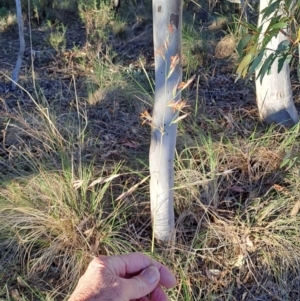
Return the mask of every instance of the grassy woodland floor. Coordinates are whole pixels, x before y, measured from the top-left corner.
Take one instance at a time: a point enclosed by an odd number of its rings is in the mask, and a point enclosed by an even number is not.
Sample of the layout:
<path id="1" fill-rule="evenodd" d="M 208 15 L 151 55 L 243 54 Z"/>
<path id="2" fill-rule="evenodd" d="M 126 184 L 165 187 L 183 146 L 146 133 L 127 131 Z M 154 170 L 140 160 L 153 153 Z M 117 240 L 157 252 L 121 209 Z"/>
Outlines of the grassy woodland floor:
<path id="1" fill-rule="evenodd" d="M 153 100 L 153 55 L 151 9 L 147 1 L 143 7 L 131 0 L 122 6 L 115 19 L 108 5 L 86 2 L 65 1 L 47 6 L 46 1 L 33 1 L 31 23 L 25 18 L 26 51 L 20 77 L 21 88 L 8 93 L 5 86 L 12 71 L 18 50 L 18 33 L 13 8 L 9 11 L 8 2 L 2 1 L 0 12 L 0 83 L 0 178 L 0 300 L 65 300 L 94 254 L 114 254 L 122 252 L 140 251 L 151 254 L 151 230 L 149 200 L 148 155 L 150 140 L 150 127 L 141 123 L 140 114 L 146 110 L 151 111 Z M 175 203 L 177 242 L 174 246 L 155 245 L 153 256 L 170 267 L 177 275 L 179 285 L 169 292 L 170 300 L 243 300 L 247 301 L 300 300 L 300 225 L 299 126 L 289 130 L 260 124 L 255 103 L 255 90 L 252 82 L 235 81 L 233 69 L 236 58 L 235 45 L 240 35 L 233 4 L 213 7 L 207 3 L 186 1 L 184 7 L 183 53 L 184 79 L 196 74 L 196 79 L 185 93 L 190 115 L 179 124 L 176 163 Z M 292 77 L 296 103 L 299 108 L 299 81 Z"/>

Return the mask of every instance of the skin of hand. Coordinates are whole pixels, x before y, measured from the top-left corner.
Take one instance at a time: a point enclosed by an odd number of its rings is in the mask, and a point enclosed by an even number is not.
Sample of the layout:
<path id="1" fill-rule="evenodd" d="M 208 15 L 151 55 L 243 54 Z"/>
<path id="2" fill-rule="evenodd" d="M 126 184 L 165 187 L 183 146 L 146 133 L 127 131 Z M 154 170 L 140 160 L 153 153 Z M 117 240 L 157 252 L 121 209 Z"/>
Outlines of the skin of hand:
<path id="1" fill-rule="evenodd" d="M 123 255 L 109 256 L 103 256 L 95 257 L 90 263 L 86 271 L 79 281 L 69 300 L 70 301 L 130 301 L 134 300 L 143 301 L 168 301 L 168 298 L 162 287 L 169 288 L 176 286 L 175 276 L 164 266 L 160 263 L 141 253 L 132 253 Z"/>

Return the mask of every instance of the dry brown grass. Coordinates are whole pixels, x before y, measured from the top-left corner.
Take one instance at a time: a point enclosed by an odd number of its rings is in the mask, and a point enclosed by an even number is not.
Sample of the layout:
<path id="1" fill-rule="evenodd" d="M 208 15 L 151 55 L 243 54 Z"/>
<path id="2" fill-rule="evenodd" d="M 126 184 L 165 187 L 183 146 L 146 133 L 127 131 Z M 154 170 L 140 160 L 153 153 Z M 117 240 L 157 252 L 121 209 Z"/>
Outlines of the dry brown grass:
<path id="1" fill-rule="evenodd" d="M 4 270 L 13 264 L 16 271 L 9 280 L 3 276 L 8 287 L 17 287 L 20 294 L 28 294 L 28 288 L 42 292 L 47 281 L 48 296 L 61 299 L 69 292 L 86 266 L 93 254 L 112 254 L 137 250 L 146 252 L 151 249 L 151 236 L 150 213 L 146 175 L 147 170 L 128 156 L 123 165 L 116 164 L 116 157 L 90 157 L 100 145 L 104 151 L 112 141 L 99 138 L 97 143 L 90 137 L 89 122 L 85 113 L 75 114 L 71 112 L 62 118 L 45 118 L 44 111 L 35 110 L 30 113 L 21 111 L 5 114 L 4 156 L 2 160 L 2 185 L 0 191 L 0 215 L 2 240 L 6 250 L 13 248 L 15 255 L 15 264 L 8 255 L 10 251 L 2 252 Z M 296 296 L 299 250 L 299 220 L 296 190 L 299 184 L 297 173 L 297 148 L 295 143 L 298 133 L 297 128 L 289 132 L 277 133 L 275 129 L 248 140 L 226 139 L 201 134 L 193 147 L 186 147 L 177 155 L 176 172 L 175 201 L 177 242 L 175 246 L 156 245 L 154 256 L 172 268 L 178 277 L 179 286 L 169 294 L 172 300 L 254 300 L 262 295 L 268 301 L 274 294 L 284 300 L 291 300 L 290 295 Z M 20 286 L 17 282 L 20 276 L 28 283 L 28 287 Z M 126 154 L 119 150 L 113 155 L 125 158 Z M 289 288 L 282 280 L 287 279 L 295 284 Z M 282 166 L 286 157 L 293 163 Z M 123 115 L 126 109 L 121 107 L 117 113 Z M 132 165 L 140 172 L 131 172 Z"/>

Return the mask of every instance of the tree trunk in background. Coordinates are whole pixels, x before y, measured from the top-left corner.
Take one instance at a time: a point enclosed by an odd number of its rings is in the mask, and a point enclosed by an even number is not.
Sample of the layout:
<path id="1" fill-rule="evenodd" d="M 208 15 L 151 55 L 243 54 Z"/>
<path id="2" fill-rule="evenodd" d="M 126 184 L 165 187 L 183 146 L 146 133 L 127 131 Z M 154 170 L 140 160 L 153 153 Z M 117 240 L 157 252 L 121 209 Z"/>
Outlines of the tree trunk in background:
<path id="1" fill-rule="evenodd" d="M 278 59 L 276 59 L 272 65 L 270 74 L 265 75 L 262 80 L 260 78 L 256 79 L 256 95 L 259 114 L 262 121 L 270 124 L 272 123 L 284 125 L 288 127 L 295 125 L 299 120 L 299 116 L 294 104 L 293 99 L 290 77 L 290 69 L 289 64 L 285 62 L 280 73 L 277 72 L 278 68 Z M 266 58 L 275 50 L 276 50 L 280 42 L 288 38 L 282 33 L 278 33 L 277 37 L 273 37 L 266 47 L 266 49 L 264 56 Z M 262 35 L 264 34 L 265 30 L 269 24 L 271 17 L 266 20 L 262 20 L 262 15 L 259 16 L 258 27 L 263 23 Z M 260 12 L 271 3 L 269 0 L 260 0 Z M 256 70 L 256 78 L 260 70 L 260 69 Z"/>
<path id="2" fill-rule="evenodd" d="M 153 29 L 154 43 L 155 65 L 155 101 L 153 111 L 151 140 L 149 160 L 150 160 L 150 172 L 151 178 L 150 183 L 151 209 L 153 232 L 156 239 L 164 241 L 172 241 L 175 227 L 174 216 L 173 194 L 174 182 L 174 161 L 177 130 L 177 125 L 174 121 L 179 114 L 167 105 L 172 101 L 178 101 L 181 97 L 181 93 L 178 93 L 177 86 L 182 82 L 181 49 L 182 5 L 182 0 L 153 0 Z"/>
<path id="3" fill-rule="evenodd" d="M 24 31 L 22 16 L 21 1 L 19 0 L 15 0 L 16 4 L 17 15 L 17 19 L 19 32 L 19 37 L 20 47 L 16 64 L 12 74 L 11 90 L 15 90 L 16 86 L 16 84 L 18 81 L 20 68 L 21 68 L 23 56 L 25 48 Z"/>
<path id="4" fill-rule="evenodd" d="M 249 16 L 248 7 L 248 2 L 251 2 L 248 0 L 226 0 L 232 3 L 239 4 L 240 4 L 241 12 L 242 15 L 246 21 L 247 23 L 248 21 L 248 14 Z"/>

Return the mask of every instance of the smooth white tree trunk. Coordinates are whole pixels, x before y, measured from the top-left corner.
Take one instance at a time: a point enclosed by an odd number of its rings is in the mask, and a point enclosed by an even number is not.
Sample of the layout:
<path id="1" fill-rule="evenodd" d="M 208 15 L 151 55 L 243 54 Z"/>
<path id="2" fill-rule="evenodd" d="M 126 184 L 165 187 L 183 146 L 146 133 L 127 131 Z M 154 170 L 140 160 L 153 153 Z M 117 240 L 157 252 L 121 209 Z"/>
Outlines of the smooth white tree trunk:
<path id="1" fill-rule="evenodd" d="M 288 63 L 284 63 L 283 67 L 280 73 L 277 72 L 278 68 L 278 58 L 272 65 L 270 75 L 266 74 L 263 79 L 257 78 L 260 69 L 256 70 L 256 92 L 257 104 L 261 120 L 267 123 L 281 124 L 289 127 L 295 125 L 299 120 L 299 116 L 294 104 L 293 99 L 290 77 L 290 68 Z M 265 60 L 274 50 L 276 50 L 280 42 L 288 38 L 280 32 L 277 36 L 272 38 L 270 42 L 266 45 L 266 49 L 264 56 Z M 258 23 L 258 27 L 263 23 L 263 28 L 261 34 L 261 38 L 270 22 L 270 17 L 266 20 L 262 20 L 262 15 L 260 14 Z M 270 4 L 270 0 L 260 0 L 260 11 L 261 11 Z"/>
<path id="2" fill-rule="evenodd" d="M 18 81 L 20 68 L 21 68 L 23 56 L 25 48 L 24 31 L 24 29 L 22 15 L 21 1 L 19 0 L 15 0 L 16 5 L 17 17 L 18 26 L 19 34 L 19 40 L 20 46 L 17 61 L 15 67 L 13 71 L 12 76 L 11 90 L 15 90 L 16 86 L 16 84 Z"/>
<path id="3" fill-rule="evenodd" d="M 181 95 L 176 88 L 182 82 L 181 49 L 182 5 L 182 0 L 153 0 L 153 29 L 154 43 L 155 65 L 155 101 L 153 111 L 151 141 L 149 158 L 150 162 L 150 187 L 151 209 L 153 231 L 155 238 L 164 242 L 173 240 L 173 236 L 175 227 L 174 216 L 173 194 L 174 180 L 174 161 L 177 130 L 177 125 L 174 121 L 179 114 L 167 105 L 172 101 L 176 101 L 180 100 Z"/>

